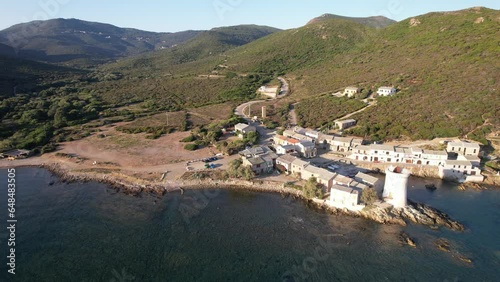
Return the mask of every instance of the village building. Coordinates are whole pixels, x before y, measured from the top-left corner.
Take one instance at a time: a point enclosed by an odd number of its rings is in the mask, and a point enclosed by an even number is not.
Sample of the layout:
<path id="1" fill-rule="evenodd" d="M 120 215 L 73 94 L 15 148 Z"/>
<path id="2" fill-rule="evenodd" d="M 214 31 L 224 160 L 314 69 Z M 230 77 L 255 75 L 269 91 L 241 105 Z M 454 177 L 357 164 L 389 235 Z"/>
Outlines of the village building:
<path id="1" fill-rule="evenodd" d="M 305 140 L 303 140 L 298 143 L 298 144 L 295 145 L 295 150 L 304 158 L 313 158 L 317 156 L 317 150 L 315 145 L 313 142 Z"/>
<path id="2" fill-rule="evenodd" d="M 300 154 L 303 158 L 313 158 L 317 156 L 317 151 L 315 143 L 311 142 L 309 137 L 300 140 L 290 137 L 278 135 L 275 135 L 273 139 L 276 146 L 276 152 L 279 154 L 284 154 L 296 152 Z M 296 134 L 298 133 L 293 133 Z"/>
<path id="3" fill-rule="evenodd" d="M 355 126 L 356 124 L 356 120 L 352 119 L 346 119 L 348 120 L 344 120 L 335 122 L 336 126 L 340 129 L 338 130 L 342 130 Z"/>
<path id="4" fill-rule="evenodd" d="M 439 176 L 443 179 L 459 182 L 482 182 L 485 176 L 481 175 L 481 170 L 473 165 L 470 161 L 466 160 L 448 160 L 441 166 L 439 166 Z"/>
<path id="5" fill-rule="evenodd" d="M 298 140 L 303 140 L 310 141 L 314 143 L 316 142 L 316 139 L 312 137 L 300 133 L 293 130 L 286 130 L 283 132 L 283 136 L 291 138 Z"/>
<path id="6" fill-rule="evenodd" d="M 271 173 L 274 169 L 275 164 L 278 157 L 269 147 L 265 146 L 258 146 L 244 150 L 239 153 L 242 159 L 242 165 L 246 166 L 251 167 L 252 171 L 253 171 L 257 174 Z"/>
<path id="7" fill-rule="evenodd" d="M 475 167 L 479 167 L 480 165 L 481 159 L 479 157 L 475 156 L 471 156 L 467 155 L 467 156 L 462 155 L 458 155 L 457 158 L 457 160 L 465 161 L 469 161 Z"/>
<path id="8" fill-rule="evenodd" d="M 336 152 L 347 152 L 351 150 L 351 149 L 353 138 L 347 137 L 334 137 L 330 142 L 330 150 Z"/>
<path id="9" fill-rule="evenodd" d="M 247 124 L 241 123 L 234 125 L 234 127 L 235 131 L 241 139 L 242 138 L 243 138 L 245 134 L 247 134 L 251 132 L 256 132 L 256 127 Z"/>
<path id="10" fill-rule="evenodd" d="M 258 90 L 259 93 L 263 94 L 272 98 L 276 98 L 279 93 L 280 87 L 274 86 L 261 86 Z"/>
<path id="11" fill-rule="evenodd" d="M 360 89 L 358 87 L 350 86 L 348 87 L 346 87 L 344 91 L 344 95 L 347 95 L 349 97 L 353 97 L 360 92 Z"/>
<path id="12" fill-rule="evenodd" d="M 451 153 L 455 153 L 460 155 L 469 156 L 479 156 L 480 152 L 480 145 L 476 143 L 472 143 L 461 141 L 459 142 L 449 142 L 447 145 L 447 152 Z"/>
<path id="13" fill-rule="evenodd" d="M 302 179 L 302 173 L 306 166 L 307 167 L 309 164 L 309 162 L 307 162 L 298 158 L 297 158 L 292 162 L 291 167 L 291 171 L 293 175 L 300 176 Z"/>
<path id="14" fill-rule="evenodd" d="M 378 188 L 381 184 L 381 181 L 376 177 L 366 174 L 362 172 L 359 172 L 355 175 L 354 180 L 360 183 L 363 183 L 369 186 L 370 187 Z"/>
<path id="15" fill-rule="evenodd" d="M 33 153 L 29 150 L 19 149 L 14 149 L 1 153 L 0 152 L 0 157 L 2 158 L 6 158 L 10 160 L 21 159 L 28 158 Z"/>
<path id="16" fill-rule="evenodd" d="M 353 210 L 358 211 L 364 208 L 364 205 L 359 204 L 360 195 L 359 191 L 350 187 L 339 185 L 334 185 L 330 190 L 330 197 L 327 204 L 336 208 Z"/>
<path id="17" fill-rule="evenodd" d="M 292 163 L 298 158 L 294 156 L 289 154 L 287 154 L 285 155 L 279 156 L 276 160 L 276 168 L 279 170 L 288 174 L 291 174 L 292 172 Z"/>
<path id="18" fill-rule="evenodd" d="M 424 150 L 420 148 L 414 147 L 409 148 L 405 147 L 399 147 L 377 144 L 370 145 L 361 145 L 354 148 L 350 158 L 355 160 L 379 163 L 397 163 L 406 164 L 423 165 L 438 166 L 443 164 L 448 158 L 446 151 Z"/>
<path id="19" fill-rule="evenodd" d="M 354 184 L 355 183 L 353 179 L 343 175 L 336 173 L 335 172 L 333 179 L 333 184 L 335 185 L 339 185 L 350 186 Z"/>
<path id="20" fill-rule="evenodd" d="M 328 189 L 330 189 L 333 185 L 333 178 L 335 177 L 335 173 L 333 173 L 327 170 L 310 165 L 308 165 L 302 170 L 301 174 L 301 178 L 305 180 L 309 180 L 312 177 L 316 178 L 317 183 L 321 184 L 327 188 Z"/>
<path id="21" fill-rule="evenodd" d="M 396 94 L 396 88 L 392 87 L 380 87 L 377 92 L 378 95 L 381 96 L 391 96 L 395 94 Z"/>
<path id="22" fill-rule="evenodd" d="M 296 148 L 295 145 L 277 145 L 276 147 L 275 145 L 276 153 L 279 155 L 283 155 L 287 154 L 294 153 L 296 152 Z"/>

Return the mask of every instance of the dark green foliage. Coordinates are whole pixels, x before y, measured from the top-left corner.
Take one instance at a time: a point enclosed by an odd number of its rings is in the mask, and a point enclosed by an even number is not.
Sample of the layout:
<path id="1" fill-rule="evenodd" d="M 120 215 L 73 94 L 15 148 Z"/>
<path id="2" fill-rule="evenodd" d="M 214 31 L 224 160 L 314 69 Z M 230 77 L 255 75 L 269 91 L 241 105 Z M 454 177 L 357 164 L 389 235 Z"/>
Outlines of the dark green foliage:
<path id="1" fill-rule="evenodd" d="M 310 198 L 317 198 L 322 199 L 324 195 L 323 192 L 321 185 L 317 184 L 317 180 L 315 177 L 311 177 L 306 183 L 303 187 L 302 191 L 303 191 L 305 197 Z"/>
<path id="2" fill-rule="evenodd" d="M 259 137 L 259 136 L 258 132 L 250 132 L 246 134 L 245 133 L 243 140 L 246 144 L 250 144 L 253 145 L 257 144 Z"/>
<path id="3" fill-rule="evenodd" d="M 302 126 L 316 128 L 324 125 L 347 114 L 360 109 L 366 106 L 366 104 L 358 100 L 346 98 L 345 97 L 339 98 L 331 96 L 323 96 L 315 98 L 307 99 L 295 106 L 299 124 Z"/>
<path id="4" fill-rule="evenodd" d="M 367 188 L 363 190 L 361 194 L 360 200 L 368 206 L 373 204 L 374 202 L 378 200 L 377 192 L 372 188 Z"/>
<path id="5" fill-rule="evenodd" d="M 483 144 L 484 145 L 489 145 L 489 143 L 487 139 L 486 138 L 487 135 L 492 132 L 492 128 L 493 129 L 491 125 L 487 125 L 489 126 L 484 126 L 477 129 L 467 135 L 467 137 L 471 139 L 479 142 Z"/>
<path id="6" fill-rule="evenodd" d="M 193 135 L 189 135 L 189 136 L 181 140 L 180 142 L 183 142 L 187 143 L 192 142 L 196 140 L 196 137 Z"/>
<path id="7" fill-rule="evenodd" d="M 236 159 L 232 161 L 231 161 L 229 165 L 229 168 L 224 172 L 226 173 L 228 177 L 235 178 L 242 178 L 246 180 L 250 180 L 255 177 L 255 173 L 252 171 L 250 167 L 246 167 L 242 165 L 242 163 L 241 159 Z"/>
<path id="8" fill-rule="evenodd" d="M 198 146 L 195 144 L 186 144 L 184 147 L 185 150 L 194 151 L 198 149 Z"/>

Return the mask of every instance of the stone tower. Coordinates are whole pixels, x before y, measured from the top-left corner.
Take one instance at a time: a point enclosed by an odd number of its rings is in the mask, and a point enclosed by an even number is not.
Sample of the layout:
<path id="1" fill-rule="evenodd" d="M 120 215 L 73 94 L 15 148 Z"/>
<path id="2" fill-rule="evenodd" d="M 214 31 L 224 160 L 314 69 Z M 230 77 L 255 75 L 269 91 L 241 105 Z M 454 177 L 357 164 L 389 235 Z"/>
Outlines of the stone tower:
<path id="1" fill-rule="evenodd" d="M 391 166 L 385 170 L 386 175 L 385 182 L 383 193 L 383 197 L 385 201 L 391 204 L 396 208 L 404 208 L 407 204 L 407 189 L 408 179 L 410 175 L 409 171 L 400 167 L 393 167 Z"/>

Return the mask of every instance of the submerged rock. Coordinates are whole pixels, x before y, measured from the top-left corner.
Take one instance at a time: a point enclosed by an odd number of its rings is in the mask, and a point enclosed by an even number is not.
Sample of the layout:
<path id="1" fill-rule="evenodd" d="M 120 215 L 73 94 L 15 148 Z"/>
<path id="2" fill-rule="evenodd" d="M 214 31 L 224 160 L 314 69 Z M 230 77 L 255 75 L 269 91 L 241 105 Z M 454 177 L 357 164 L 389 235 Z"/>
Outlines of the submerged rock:
<path id="1" fill-rule="evenodd" d="M 416 244 L 414 239 L 413 239 L 407 234 L 403 231 L 400 234 L 400 239 L 403 243 L 415 248 L 416 248 Z"/>
<path id="2" fill-rule="evenodd" d="M 449 242 L 445 239 L 439 238 L 441 239 L 439 239 L 435 241 L 435 245 L 437 248 L 438 249 L 445 252 L 450 252 L 450 246 Z"/>

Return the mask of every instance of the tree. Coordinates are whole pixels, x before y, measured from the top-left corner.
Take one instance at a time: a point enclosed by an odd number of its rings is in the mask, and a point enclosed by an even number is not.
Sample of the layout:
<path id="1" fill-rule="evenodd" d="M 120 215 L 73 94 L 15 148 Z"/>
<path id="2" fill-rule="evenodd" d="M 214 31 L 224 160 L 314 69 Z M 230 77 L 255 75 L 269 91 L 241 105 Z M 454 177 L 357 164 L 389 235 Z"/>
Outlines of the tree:
<path id="1" fill-rule="evenodd" d="M 365 203 L 367 205 L 371 205 L 377 200 L 378 200 L 377 192 L 372 188 L 367 188 L 363 190 L 361 194 L 361 201 Z"/>
<path id="2" fill-rule="evenodd" d="M 311 177 L 306 183 L 303 188 L 304 197 L 305 196 L 308 198 L 321 198 L 323 197 L 323 193 L 322 189 L 320 185 L 318 185 L 317 180 L 315 177 Z"/>

